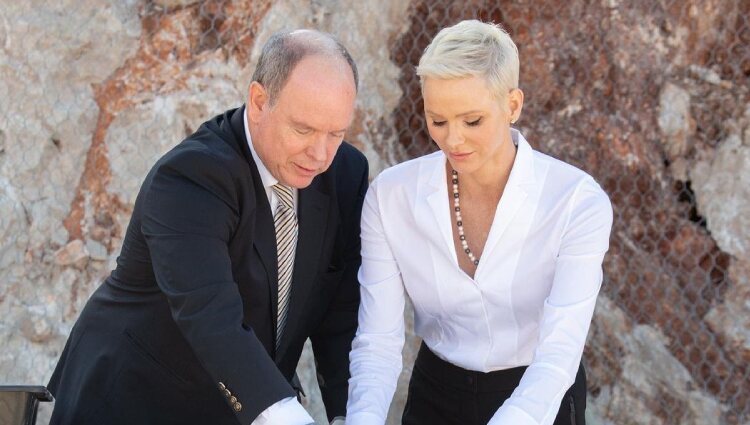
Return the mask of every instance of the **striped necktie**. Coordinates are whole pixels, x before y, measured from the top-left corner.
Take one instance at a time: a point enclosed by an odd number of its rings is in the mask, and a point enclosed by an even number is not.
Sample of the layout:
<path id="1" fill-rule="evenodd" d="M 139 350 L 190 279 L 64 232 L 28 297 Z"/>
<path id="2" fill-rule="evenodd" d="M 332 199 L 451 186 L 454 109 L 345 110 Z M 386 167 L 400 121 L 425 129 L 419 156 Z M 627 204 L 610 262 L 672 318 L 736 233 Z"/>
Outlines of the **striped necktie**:
<path id="1" fill-rule="evenodd" d="M 277 329 L 276 347 L 278 348 L 284 329 L 288 311 L 288 306 L 291 289 L 292 274 L 294 267 L 294 258 L 298 236 L 298 225 L 296 213 L 294 208 L 292 188 L 279 183 L 272 187 L 279 200 L 274 216 L 274 223 L 276 235 L 277 249 L 278 281 L 278 296 Z"/>

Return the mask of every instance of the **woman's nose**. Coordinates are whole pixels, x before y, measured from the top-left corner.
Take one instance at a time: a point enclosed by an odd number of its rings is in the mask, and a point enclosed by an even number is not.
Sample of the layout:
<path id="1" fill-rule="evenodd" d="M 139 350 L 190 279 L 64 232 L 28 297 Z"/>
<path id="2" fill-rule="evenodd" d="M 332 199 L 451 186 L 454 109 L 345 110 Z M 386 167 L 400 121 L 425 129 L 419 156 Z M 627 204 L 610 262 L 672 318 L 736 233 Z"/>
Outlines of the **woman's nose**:
<path id="1" fill-rule="evenodd" d="M 460 130 L 456 128 L 451 128 L 449 127 L 447 131 L 446 144 L 450 146 L 454 146 L 462 144 L 464 140 L 464 138 Z"/>

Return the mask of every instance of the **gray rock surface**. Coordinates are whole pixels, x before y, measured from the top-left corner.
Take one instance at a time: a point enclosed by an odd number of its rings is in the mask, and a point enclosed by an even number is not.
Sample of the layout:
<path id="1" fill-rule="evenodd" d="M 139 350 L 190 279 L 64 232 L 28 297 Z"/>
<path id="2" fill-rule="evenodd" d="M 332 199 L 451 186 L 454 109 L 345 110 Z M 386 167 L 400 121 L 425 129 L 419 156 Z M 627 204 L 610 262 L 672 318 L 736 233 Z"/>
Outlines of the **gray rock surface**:
<path id="1" fill-rule="evenodd" d="M 726 139 L 721 141 L 711 160 L 698 161 L 690 172 L 697 198 L 700 213 L 706 217 L 708 228 L 721 249 L 739 259 L 750 259 L 750 216 L 740 213 L 750 210 L 750 140 L 742 141 L 742 133 L 730 133 Z M 750 121 L 746 128 L 750 129 Z"/>
<path id="2" fill-rule="evenodd" d="M 664 137 L 662 140 L 665 144 L 665 150 L 670 160 L 674 160 L 683 156 L 688 153 L 690 138 L 696 124 L 690 115 L 690 94 L 685 90 L 672 83 L 667 83 L 663 88 L 660 97 L 660 114 L 658 118 L 659 127 Z"/>
<path id="3" fill-rule="evenodd" d="M 701 390 L 689 371 L 666 349 L 671 338 L 654 327 L 635 323 L 605 295 L 598 300 L 595 316 L 597 325 L 591 334 L 587 350 L 587 357 L 595 361 L 612 355 L 610 349 L 617 346 L 617 368 L 616 385 L 589 388 L 592 392 L 587 416 L 595 424 L 635 425 L 640 424 L 666 425 L 676 423 L 693 425 L 721 423 L 721 414 L 729 408 L 720 404 L 709 394 Z M 665 408 L 658 407 L 662 403 L 675 403 Z"/>

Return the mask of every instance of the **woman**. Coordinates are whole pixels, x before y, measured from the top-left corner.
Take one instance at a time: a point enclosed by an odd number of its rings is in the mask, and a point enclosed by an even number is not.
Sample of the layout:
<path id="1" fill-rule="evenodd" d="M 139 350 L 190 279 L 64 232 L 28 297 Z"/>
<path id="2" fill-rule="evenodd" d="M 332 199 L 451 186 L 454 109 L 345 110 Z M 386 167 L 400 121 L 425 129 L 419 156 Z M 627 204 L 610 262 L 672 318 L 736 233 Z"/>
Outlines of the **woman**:
<path id="1" fill-rule="evenodd" d="M 511 127 L 521 114 L 524 96 L 518 86 L 518 55 L 516 45 L 500 27 L 476 21 L 466 21 L 440 31 L 425 51 L 416 70 L 421 80 L 428 131 L 441 151 L 389 168 L 374 180 L 366 196 L 362 219 L 362 266 L 359 273 L 362 301 L 357 335 L 352 345 L 347 425 L 384 424 L 402 365 L 401 352 L 404 341 L 403 309 L 407 295 L 415 307 L 415 333 L 423 339 L 410 383 L 402 424 L 493 424 L 512 425 L 583 424 L 586 392 L 581 356 L 602 278 L 601 266 L 608 244 L 613 215 L 608 197 L 591 177 L 579 169 L 533 150 L 520 133 Z"/>

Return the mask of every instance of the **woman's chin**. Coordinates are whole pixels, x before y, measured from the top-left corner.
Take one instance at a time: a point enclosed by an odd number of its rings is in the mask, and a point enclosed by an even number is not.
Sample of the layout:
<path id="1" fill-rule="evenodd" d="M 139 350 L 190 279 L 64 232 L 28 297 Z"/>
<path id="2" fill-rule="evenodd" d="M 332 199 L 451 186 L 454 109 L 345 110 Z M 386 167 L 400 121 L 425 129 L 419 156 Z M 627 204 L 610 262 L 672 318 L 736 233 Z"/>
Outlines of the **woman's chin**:
<path id="1" fill-rule="evenodd" d="M 449 157 L 448 160 L 452 170 L 456 171 L 460 174 L 469 174 L 476 170 L 476 164 L 473 163 L 473 161 L 459 160 L 455 160 Z"/>

